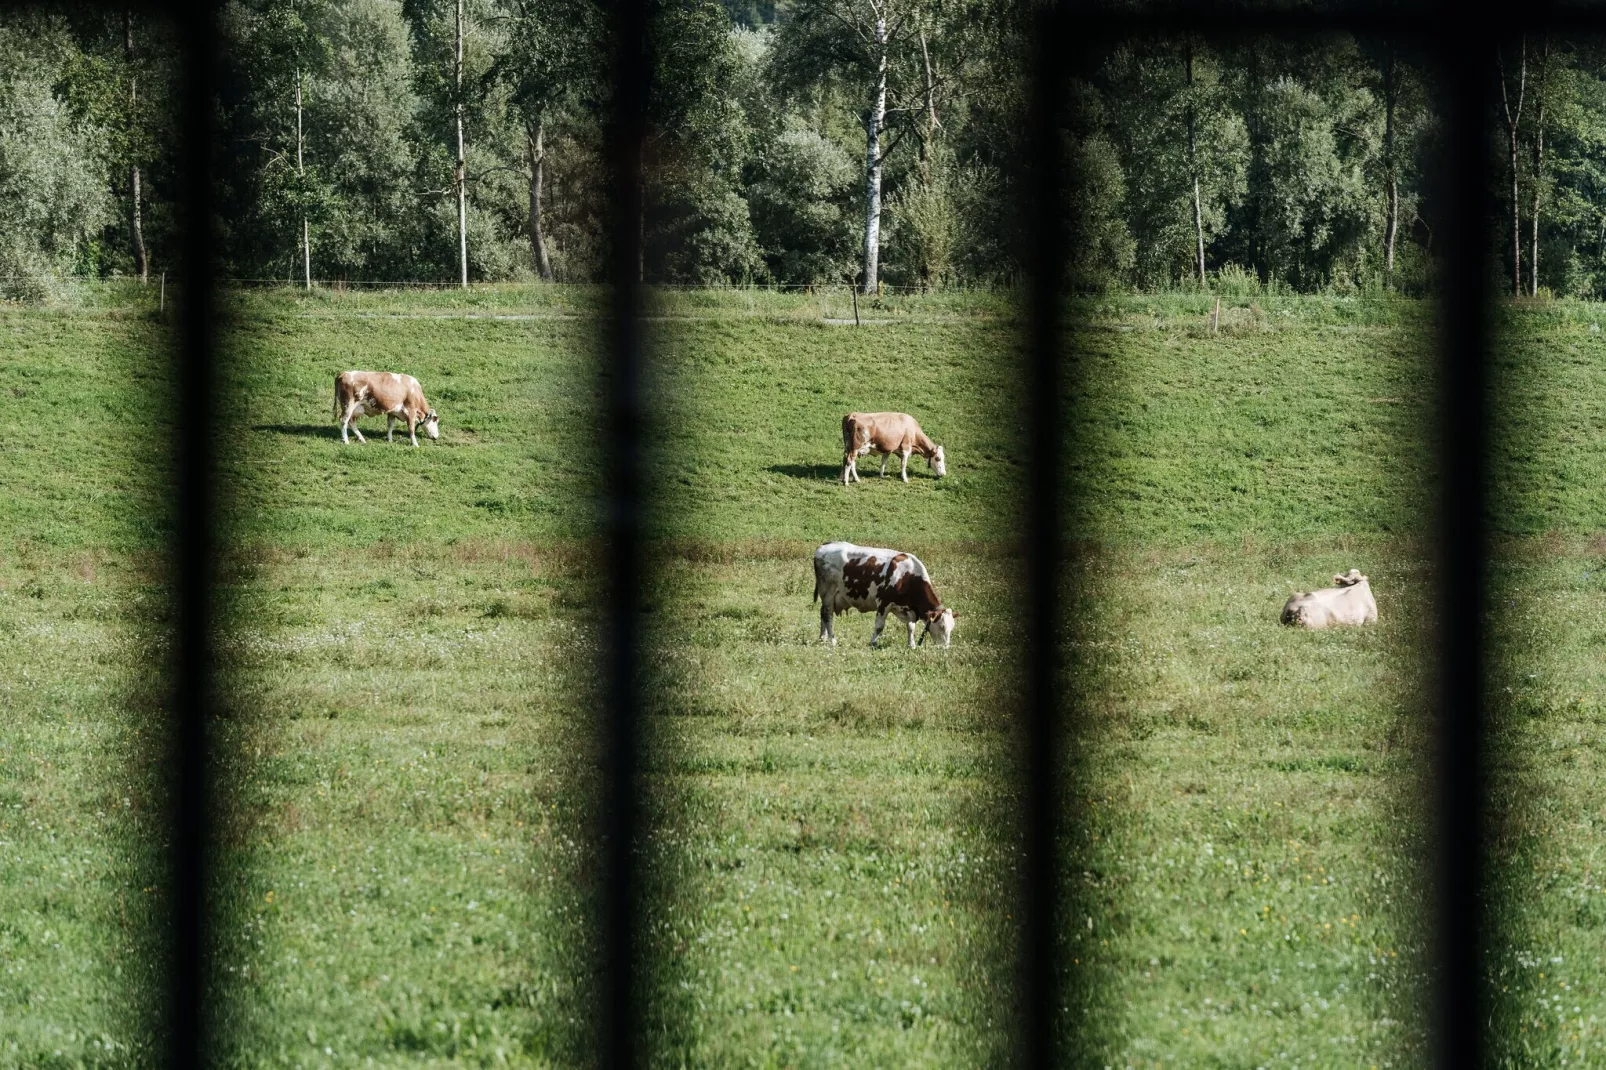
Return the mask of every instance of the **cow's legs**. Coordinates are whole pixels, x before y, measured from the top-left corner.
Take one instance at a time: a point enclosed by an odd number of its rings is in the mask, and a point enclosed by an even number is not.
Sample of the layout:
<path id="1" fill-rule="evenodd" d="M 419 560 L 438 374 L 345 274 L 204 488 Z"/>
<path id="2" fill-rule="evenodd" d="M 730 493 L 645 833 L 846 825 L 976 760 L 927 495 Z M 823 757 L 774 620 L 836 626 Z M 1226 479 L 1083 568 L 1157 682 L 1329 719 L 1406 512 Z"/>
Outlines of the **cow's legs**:
<path id="1" fill-rule="evenodd" d="M 877 613 L 874 628 L 870 645 L 873 648 L 877 646 L 886 622 L 887 613 L 883 610 Z"/>
<path id="2" fill-rule="evenodd" d="M 841 480 L 845 487 L 851 483 L 853 470 L 856 466 L 856 457 L 851 453 L 845 453 L 841 473 Z"/>
<path id="3" fill-rule="evenodd" d="M 916 639 L 917 625 L 917 620 L 910 620 L 905 622 L 908 634 L 908 644 L 909 648 L 914 649 L 917 645 Z"/>
<path id="4" fill-rule="evenodd" d="M 355 420 L 360 414 L 360 402 L 355 402 L 349 405 L 342 424 L 342 442 L 350 442 L 346 437 L 347 429 L 358 438 L 359 443 L 365 443 L 365 439 L 360 430 L 355 424 Z"/>
<path id="5" fill-rule="evenodd" d="M 881 455 L 883 458 L 880 473 L 881 477 L 885 479 L 887 466 L 890 459 L 891 453 Z"/>
<path id="6" fill-rule="evenodd" d="M 395 421 L 395 416 L 388 413 L 386 414 L 387 424 L 387 442 L 393 442 L 393 433 Z"/>
<path id="7" fill-rule="evenodd" d="M 901 465 L 901 477 L 903 482 L 908 483 L 907 467 L 911 451 L 905 450 L 900 453 Z"/>
<path id="8" fill-rule="evenodd" d="M 832 610 L 827 605 L 821 604 L 821 620 L 820 641 L 824 642 L 828 640 L 834 646 L 836 642 L 834 631 Z"/>
<path id="9" fill-rule="evenodd" d="M 418 448 L 418 441 L 416 437 L 416 429 L 417 423 L 411 414 L 406 417 L 411 444 L 414 448 Z"/>

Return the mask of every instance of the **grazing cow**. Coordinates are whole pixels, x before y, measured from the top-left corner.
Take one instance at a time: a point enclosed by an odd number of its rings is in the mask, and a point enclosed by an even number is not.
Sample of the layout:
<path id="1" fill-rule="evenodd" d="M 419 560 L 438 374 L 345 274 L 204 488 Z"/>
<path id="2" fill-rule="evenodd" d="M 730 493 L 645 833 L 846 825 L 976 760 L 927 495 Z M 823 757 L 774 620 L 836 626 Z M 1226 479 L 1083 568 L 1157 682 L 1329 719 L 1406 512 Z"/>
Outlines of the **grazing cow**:
<path id="1" fill-rule="evenodd" d="M 1281 623 L 1316 630 L 1338 625 L 1356 625 L 1377 621 L 1377 607 L 1366 576 L 1353 567 L 1348 573 L 1332 577 L 1336 587 L 1309 592 L 1297 592 L 1289 598 L 1282 611 Z"/>
<path id="2" fill-rule="evenodd" d="M 944 447 L 935 444 L 927 437 L 913 417 L 904 413 L 882 412 L 878 413 L 849 413 L 842 421 L 844 457 L 842 475 L 844 485 L 859 479 L 856 459 L 874 451 L 882 455 L 881 475 L 885 477 L 888 458 L 895 453 L 900 456 L 902 466 L 901 479 L 908 483 L 907 466 L 911 453 L 920 453 L 938 478 L 946 475 Z"/>
<path id="3" fill-rule="evenodd" d="M 439 438 L 438 416 L 427 401 L 417 380 L 410 375 L 387 372 L 347 371 L 335 376 L 335 418 L 340 422 L 342 442 L 349 443 L 348 428 L 362 442 L 366 441 L 354 422 L 361 416 L 385 414 L 387 421 L 387 441 L 392 441 L 396 419 L 405 419 L 412 445 L 417 448 L 416 428 L 421 424 L 432 441 Z"/>
<path id="4" fill-rule="evenodd" d="M 916 628 L 922 621 L 926 626 L 919 643 L 930 633 L 945 648 L 949 647 L 957 613 L 942 604 L 930 581 L 926 567 L 915 556 L 888 549 L 860 547 L 843 541 L 821 545 L 814 554 L 815 597 L 821 604 L 821 640 L 836 643 L 832 617 L 850 609 L 877 612 L 871 646 L 876 647 L 889 613 L 907 625 L 909 647 L 916 647 Z"/>

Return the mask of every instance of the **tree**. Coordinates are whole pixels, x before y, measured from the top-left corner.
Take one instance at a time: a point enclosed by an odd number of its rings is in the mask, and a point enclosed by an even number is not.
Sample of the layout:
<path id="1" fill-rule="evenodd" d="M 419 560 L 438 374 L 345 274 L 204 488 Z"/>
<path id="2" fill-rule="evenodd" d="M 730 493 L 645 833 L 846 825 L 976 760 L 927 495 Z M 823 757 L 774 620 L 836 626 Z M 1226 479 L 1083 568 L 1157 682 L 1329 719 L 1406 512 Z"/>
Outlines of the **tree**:
<path id="1" fill-rule="evenodd" d="M 740 95 L 743 66 L 728 14 L 718 0 L 652 0 L 648 22 L 649 50 L 653 72 L 647 106 L 647 135 L 643 155 L 643 276 L 702 283 L 751 277 L 764 269 L 741 183 L 754 143 Z"/>
<path id="2" fill-rule="evenodd" d="M 149 267 L 141 216 L 141 203 L 142 199 L 140 162 L 136 159 L 129 164 L 130 180 L 130 242 L 133 253 L 135 270 L 142 282 L 148 281 Z M 125 57 L 128 68 L 130 125 L 134 123 L 138 105 L 138 78 L 135 51 L 134 15 L 131 9 L 124 12 L 124 37 Z"/>
<path id="3" fill-rule="evenodd" d="M 112 217 L 110 199 L 101 176 L 106 143 L 101 129 L 77 116 L 55 90 L 64 73 L 62 63 L 54 58 L 67 50 L 66 33 L 52 21 L 45 21 L 24 33 L 0 23 L 0 219 L 0 292 L 10 296 L 36 296 L 49 292 L 46 277 L 83 268 L 98 229 Z"/>
<path id="4" fill-rule="evenodd" d="M 1231 108 L 1218 57 L 1200 42 L 1180 39 L 1156 48 L 1118 48 L 1101 71 L 1100 86 L 1084 89 L 1078 108 L 1098 110 L 1093 136 L 1114 148 L 1121 173 L 1115 176 L 1089 143 L 1075 166 L 1098 178 L 1100 189 L 1120 190 L 1132 246 L 1130 264 L 1141 283 L 1168 285 L 1189 275 L 1201 280 L 1201 260 L 1206 265 L 1216 239 L 1228 229 L 1228 210 L 1244 192 L 1248 150 L 1244 124 Z"/>
<path id="5" fill-rule="evenodd" d="M 1508 132 L 1510 182 L 1511 186 L 1513 290 L 1515 296 L 1522 297 L 1520 196 L 1519 189 L 1519 129 L 1525 97 L 1527 76 L 1526 39 L 1525 34 L 1519 39 L 1517 80 L 1514 94 L 1508 91 L 1505 64 L 1498 45 L 1496 51 L 1496 61 L 1500 79 L 1501 98 Z"/>
<path id="6" fill-rule="evenodd" d="M 493 62 L 492 75 L 508 87 L 511 102 L 518 113 L 524 133 L 528 166 L 528 232 L 533 266 L 541 279 L 552 282 L 554 274 L 543 226 L 547 126 L 555 116 L 583 101 L 595 102 L 600 93 L 604 59 L 603 20 L 594 0 L 511 0 L 503 16 L 509 24 L 500 53 Z"/>
<path id="7" fill-rule="evenodd" d="M 867 105 L 862 114 L 864 137 L 863 293 L 874 293 L 878 289 L 882 222 L 884 168 L 891 153 L 924 117 L 931 139 L 935 136 L 936 106 L 942 95 L 954 89 L 954 75 L 933 71 L 930 51 L 963 22 L 958 4 L 951 10 L 923 0 L 800 0 L 792 7 L 792 18 L 782 24 L 775 59 L 780 78 L 795 85 L 841 76 L 862 87 Z"/>
<path id="8" fill-rule="evenodd" d="M 1538 76 L 1535 87 L 1535 119 L 1532 135 L 1532 164 L 1533 168 L 1531 222 L 1532 235 L 1530 265 L 1531 296 L 1537 297 L 1539 284 L 1539 267 L 1540 201 L 1544 183 L 1544 126 L 1550 70 L 1550 42 L 1547 35 L 1543 40 Z"/>

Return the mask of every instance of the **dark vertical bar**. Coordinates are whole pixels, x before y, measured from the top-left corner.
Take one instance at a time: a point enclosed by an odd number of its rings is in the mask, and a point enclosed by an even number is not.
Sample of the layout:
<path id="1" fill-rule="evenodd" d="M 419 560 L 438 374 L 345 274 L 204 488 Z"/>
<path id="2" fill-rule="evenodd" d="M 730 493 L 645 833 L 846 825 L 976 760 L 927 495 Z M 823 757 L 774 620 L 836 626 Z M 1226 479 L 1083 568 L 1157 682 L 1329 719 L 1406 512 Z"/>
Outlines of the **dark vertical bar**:
<path id="1" fill-rule="evenodd" d="M 1483 770 L 1484 708 L 1483 594 L 1486 589 L 1487 542 L 1485 506 L 1489 407 L 1487 397 L 1488 303 L 1489 147 L 1485 131 L 1495 39 L 1482 29 L 1485 20 L 1467 18 L 1452 5 L 1444 6 L 1442 70 L 1447 82 L 1447 226 L 1443 260 L 1441 447 L 1442 492 L 1437 589 L 1439 612 L 1439 694 L 1436 754 L 1439 862 L 1437 945 L 1439 977 L 1435 1014 L 1438 1065 L 1448 1070 L 1482 1067 L 1486 1050 L 1482 1030 L 1488 1017 L 1484 990 L 1483 911 L 1484 845 L 1487 827 Z"/>
<path id="2" fill-rule="evenodd" d="M 607 535 L 609 559 L 609 640 L 605 722 L 603 931 L 604 967 L 600 1047 L 602 1066 L 625 1069 L 638 1062 L 634 907 L 638 889 L 634 850 L 638 818 L 636 787 L 639 689 L 637 663 L 640 562 L 640 401 L 642 210 L 642 158 L 649 77 L 645 0 L 620 0 L 614 6 L 614 109 L 609 147 L 612 174 L 611 231 L 612 334 Z"/>
<path id="3" fill-rule="evenodd" d="M 1027 1068 L 1047 1068 L 1056 1065 L 1056 1026 L 1058 1014 L 1057 843 L 1059 809 L 1058 646 L 1060 639 L 1056 609 L 1060 598 L 1060 445 L 1062 436 L 1059 370 L 1062 357 L 1060 327 L 1066 254 L 1061 119 L 1064 15 L 1060 4 L 1052 4 L 1039 13 L 1034 42 L 1029 120 L 1032 146 L 1028 262 L 1028 457 L 1027 546 L 1028 604 L 1026 700 L 1022 957 L 1022 1057 Z"/>
<path id="4" fill-rule="evenodd" d="M 170 1004 L 168 1021 L 171 1063 L 182 1070 L 204 1066 L 207 1061 L 205 990 L 208 907 L 209 814 L 207 723 L 212 696 L 212 663 L 209 639 L 213 569 L 211 431 L 213 405 L 212 186 L 213 105 L 218 44 L 213 4 L 201 1 L 179 12 L 176 22 L 183 62 L 181 115 L 182 285 L 178 303 L 179 374 L 177 378 L 172 576 L 176 613 L 171 722 L 173 750 L 171 920 Z"/>

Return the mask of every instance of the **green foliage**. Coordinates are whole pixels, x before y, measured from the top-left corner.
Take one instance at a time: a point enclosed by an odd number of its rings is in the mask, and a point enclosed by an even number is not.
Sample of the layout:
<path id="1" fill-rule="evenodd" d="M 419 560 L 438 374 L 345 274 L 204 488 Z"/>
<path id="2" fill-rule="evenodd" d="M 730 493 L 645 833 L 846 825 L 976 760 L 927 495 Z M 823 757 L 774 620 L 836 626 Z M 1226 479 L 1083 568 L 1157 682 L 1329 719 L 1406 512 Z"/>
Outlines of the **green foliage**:
<path id="1" fill-rule="evenodd" d="M 1107 288 L 1118 281 L 1148 290 L 1198 283 L 1198 244 L 1202 230 L 1207 275 L 1233 263 L 1254 272 L 1260 282 L 1311 292 L 1354 293 L 1382 281 L 1389 177 L 1394 175 L 1401 199 L 1395 264 L 1410 263 L 1409 279 L 1388 280 L 1420 294 L 1428 276 L 1420 251 L 1432 238 L 1424 219 L 1436 213 L 1424 200 L 1438 123 L 1420 71 L 1387 47 L 1369 52 L 1347 35 L 1300 41 L 1264 38 L 1217 46 L 1188 38 L 1143 39 L 1115 49 L 1091 78 L 1077 84 L 1070 120 L 1069 166 L 1073 177 L 1073 279 L 1089 289 Z M 1383 136 L 1388 100 L 1394 100 L 1393 150 Z M 1393 63 L 1393 83 L 1385 86 L 1385 70 Z"/>
<path id="2" fill-rule="evenodd" d="M 850 203 L 856 185 L 854 163 L 840 145 L 814 131 L 795 117 L 785 127 L 762 145 L 753 166 L 755 177 L 746 191 L 756 237 L 765 252 L 769 276 L 782 283 L 816 283 L 839 280 L 854 270 L 856 239 Z"/>
<path id="3" fill-rule="evenodd" d="M 51 288 L 45 276 L 97 271 L 94 239 L 111 214 L 112 206 L 103 186 L 101 160 L 107 149 L 102 130 L 75 117 L 52 89 L 64 71 L 26 30 L 0 22 L 0 219 L 0 298 L 43 297 Z M 39 36 L 58 36 L 60 28 L 48 23 L 35 28 Z"/>

